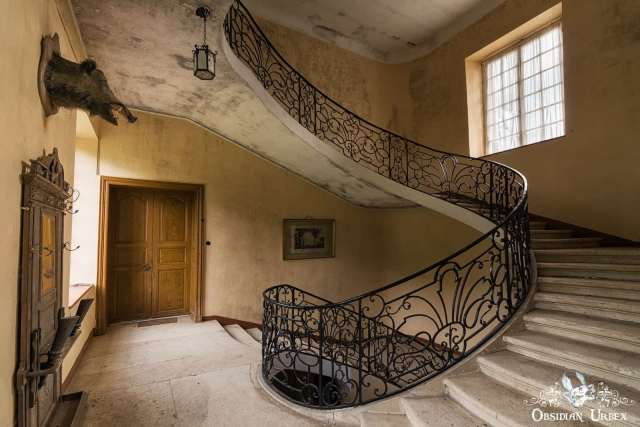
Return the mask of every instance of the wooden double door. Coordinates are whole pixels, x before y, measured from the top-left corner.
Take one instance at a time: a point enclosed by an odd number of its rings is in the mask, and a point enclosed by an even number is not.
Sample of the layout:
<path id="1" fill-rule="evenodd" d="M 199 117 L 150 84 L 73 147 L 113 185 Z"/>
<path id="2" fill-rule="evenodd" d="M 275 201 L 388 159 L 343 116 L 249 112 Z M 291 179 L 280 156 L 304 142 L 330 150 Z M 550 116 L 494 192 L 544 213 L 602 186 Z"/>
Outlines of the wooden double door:
<path id="1" fill-rule="evenodd" d="M 107 296 L 109 323 L 188 314 L 195 287 L 196 257 L 196 237 L 194 232 L 194 194 L 189 192 L 149 189 L 133 187 L 116 187 L 111 193 L 109 204 L 109 220 Z"/>

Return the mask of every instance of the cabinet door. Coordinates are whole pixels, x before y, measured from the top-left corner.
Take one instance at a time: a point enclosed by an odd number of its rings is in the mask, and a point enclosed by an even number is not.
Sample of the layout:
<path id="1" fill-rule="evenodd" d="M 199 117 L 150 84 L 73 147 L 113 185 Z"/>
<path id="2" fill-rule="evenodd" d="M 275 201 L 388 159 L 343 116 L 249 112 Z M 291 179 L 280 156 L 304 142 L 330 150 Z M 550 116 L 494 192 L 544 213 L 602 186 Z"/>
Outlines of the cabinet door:
<path id="1" fill-rule="evenodd" d="M 144 189 L 130 188 L 116 188 L 110 201 L 109 247 L 110 251 L 108 258 L 108 286 L 109 322 L 117 322 L 141 319 L 150 317 L 152 310 L 152 276 L 151 259 L 153 252 L 153 192 Z"/>
<path id="2" fill-rule="evenodd" d="M 191 276 L 191 207 L 191 193 L 164 191 L 154 193 L 154 219 L 153 298 L 152 316 L 157 317 L 187 314 L 189 310 L 189 300 Z"/>

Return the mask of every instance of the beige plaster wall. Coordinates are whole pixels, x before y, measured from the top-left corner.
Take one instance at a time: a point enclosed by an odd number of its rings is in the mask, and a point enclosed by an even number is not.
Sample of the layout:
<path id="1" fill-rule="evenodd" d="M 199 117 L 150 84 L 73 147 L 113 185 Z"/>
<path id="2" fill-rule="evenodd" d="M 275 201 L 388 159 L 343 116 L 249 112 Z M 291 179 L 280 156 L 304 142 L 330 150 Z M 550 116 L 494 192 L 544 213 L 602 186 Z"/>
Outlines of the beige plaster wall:
<path id="1" fill-rule="evenodd" d="M 137 111 L 140 120 L 134 125 L 100 127 L 100 170 L 102 175 L 142 179 L 205 184 L 205 239 L 212 243 L 205 247 L 204 315 L 215 315 L 256 322 L 262 319 L 262 290 L 277 284 L 287 283 L 336 301 L 372 290 L 433 263 L 463 246 L 478 235 L 476 231 L 444 216 L 428 210 L 372 210 L 355 207 L 244 149 L 186 120 Z M 307 216 L 336 219 L 336 258 L 288 261 L 282 261 L 282 219 L 287 218 L 303 218 Z M 454 239 L 445 230 L 454 230 Z"/>
<path id="2" fill-rule="evenodd" d="M 516 168 L 526 176 L 530 185 L 530 212 L 640 242 L 640 223 L 637 212 L 640 207 L 640 197 L 636 197 L 640 173 L 637 162 L 640 157 L 640 146 L 637 142 L 640 129 L 640 84 L 637 77 L 640 73 L 640 9 L 636 0 L 564 0 L 562 4 L 563 15 L 566 136 L 560 138 L 487 157 Z M 410 134 L 423 144 L 456 153 L 470 153 L 465 68 L 466 58 L 557 4 L 557 0 L 509 0 L 428 55 L 407 65 L 410 70 L 409 90 L 414 108 L 413 117 L 414 128 Z"/>
<path id="3" fill-rule="evenodd" d="M 19 250 L 21 238 L 21 190 L 20 175 L 25 164 L 45 151 L 49 153 L 57 146 L 65 171 L 66 181 L 73 182 L 74 176 L 75 112 L 63 111 L 49 119 L 45 118 L 38 94 L 36 78 L 40 54 L 40 40 L 43 35 L 56 33 L 60 35 L 62 56 L 72 59 L 77 59 L 67 35 L 74 30 L 63 26 L 64 11 L 60 11 L 53 0 L 40 0 L 24 1 L 12 0 L 3 4 L 3 10 L 0 16 L 0 36 L 3 40 L 2 51 L 3 59 L 0 63 L 0 84 L 3 102 L 0 106 L 0 128 L 2 132 L 2 155 L 0 159 L 0 188 L 2 188 L 3 208 L 0 212 L 0 223 L 2 227 L 2 238 L 0 242 L 0 275 L 3 279 L 0 300 L 0 358 L 0 424 L 8 426 L 13 424 L 15 403 L 14 383 L 18 333 Z M 64 288 L 63 302 L 68 302 L 69 264 L 69 253 L 64 251 Z M 71 241 L 71 220 L 68 215 L 65 220 L 64 241 Z M 65 359 L 63 369 L 74 361 L 71 356 Z"/>
<path id="4" fill-rule="evenodd" d="M 385 64 L 372 60 L 269 21 L 256 17 L 256 21 L 267 37 L 289 63 L 315 86 L 349 110 L 378 126 L 401 135 L 407 135 L 412 127 L 411 102 L 407 88 L 409 84 L 409 74 L 406 66 Z"/>
<path id="5" fill-rule="evenodd" d="M 530 212 L 640 242 L 640 223 L 637 219 L 640 198 L 632 196 L 637 192 L 640 170 L 635 164 L 640 156 L 640 144 L 636 143 L 640 128 L 640 85 L 637 78 L 640 73 L 640 11 L 636 0 L 564 0 L 562 4 L 564 39 L 565 106 L 567 136 L 488 157 L 516 168 L 526 175 L 530 185 Z M 480 94 L 468 96 L 465 59 L 558 4 L 558 0 L 508 0 L 426 56 L 409 63 L 397 65 L 381 64 L 259 18 L 258 23 L 286 60 L 312 83 L 349 109 L 378 125 L 434 148 L 460 154 L 482 155 L 482 147 L 470 146 L 469 131 L 478 132 L 468 113 L 468 99 L 478 103 L 481 99 Z"/>
<path id="6" fill-rule="evenodd" d="M 97 173 L 97 161 L 98 143 L 97 139 L 81 138 L 76 138 L 75 157 L 75 173 L 73 185 L 75 189 L 79 191 L 80 195 L 74 205 L 74 210 L 78 211 L 72 218 L 73 229 L 72 233 L 71 248 L 80 247 L 71 253 L 70 284 L 95 284 L 97 277 L 97 254 L 98 246 L 97 242 L 99 215 L 100 176 Z"/>

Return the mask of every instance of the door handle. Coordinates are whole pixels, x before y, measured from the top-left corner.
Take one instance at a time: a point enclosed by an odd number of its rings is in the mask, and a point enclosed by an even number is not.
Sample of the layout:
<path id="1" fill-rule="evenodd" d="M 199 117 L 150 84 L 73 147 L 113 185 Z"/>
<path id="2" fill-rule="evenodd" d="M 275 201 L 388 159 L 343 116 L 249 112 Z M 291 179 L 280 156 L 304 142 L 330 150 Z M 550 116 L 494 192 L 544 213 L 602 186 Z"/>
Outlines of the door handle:
<path id="1" fill-rule="evenodd" d="M 147 272 L 151 270 L 151 268 L 149 264 L 147 263 L 140 265 L 140 270 L 144 272 Z"/>

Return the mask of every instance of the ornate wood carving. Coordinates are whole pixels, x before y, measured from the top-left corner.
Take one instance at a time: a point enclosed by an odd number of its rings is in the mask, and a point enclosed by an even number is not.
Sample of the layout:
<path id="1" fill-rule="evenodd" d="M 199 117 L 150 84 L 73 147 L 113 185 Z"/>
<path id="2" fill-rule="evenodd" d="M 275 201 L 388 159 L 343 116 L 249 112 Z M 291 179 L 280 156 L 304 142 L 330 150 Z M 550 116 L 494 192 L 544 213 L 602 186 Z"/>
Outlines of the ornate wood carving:
<path id="1" fill-rule="evenodd" d="M 69 337 L 78 324 L 79 317 L 64 317 L 62 281 L 63 275 L 63 232 L 65 212 L 71 212 L 73 190 L 65 180 L 63 167 L 58 156 L 58 151 L 55 147 L 53 152 L 32 160 L 29 169 L 21 176 L 23 185 L 22 210 L 22 240 L 21 245 L 19 359 L 16 381 L 18 401 L 18 427 L 43 427 L 57 410 L 61 392 L 61 363 Z"/>

